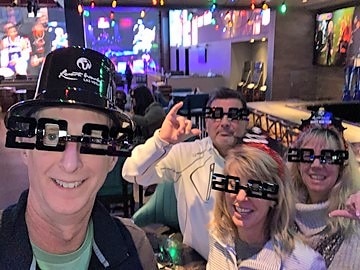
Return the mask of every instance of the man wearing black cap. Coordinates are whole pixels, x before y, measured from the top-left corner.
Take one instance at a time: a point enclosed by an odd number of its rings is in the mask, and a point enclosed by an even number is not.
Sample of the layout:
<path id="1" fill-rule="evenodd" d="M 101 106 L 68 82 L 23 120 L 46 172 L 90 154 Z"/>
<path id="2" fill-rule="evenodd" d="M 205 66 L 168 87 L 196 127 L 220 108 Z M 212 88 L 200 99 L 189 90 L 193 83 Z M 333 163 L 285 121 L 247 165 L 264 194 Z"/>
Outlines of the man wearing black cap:
<path id="1" fill-rule="evenodd" d="M 103 55 L 93 50 L 74 47 L 56 50 L 48 55 L 40 75 L 34 100 L 29 100 L 16 104 L 9 109 L 5 117 L 5 124 L 7 128 L 6 147 L 21 148 L 23 159 L 28 168 L 29 182 L 29 189 L 22 194 L 17 204 L 2 211 L 0 227 L 0 269 L 157 269 L 152 249 L 144 233 L 128 220 L 111 217 L 95 199 L 97 193 L 105 180 L 107 173 L 111 171 L 117 162 L 117 157 L 130 154 L 133 125 L 130 119 L 115 107 L 112 97 L 114 88 L 114 67 L 110 60 Z"/>

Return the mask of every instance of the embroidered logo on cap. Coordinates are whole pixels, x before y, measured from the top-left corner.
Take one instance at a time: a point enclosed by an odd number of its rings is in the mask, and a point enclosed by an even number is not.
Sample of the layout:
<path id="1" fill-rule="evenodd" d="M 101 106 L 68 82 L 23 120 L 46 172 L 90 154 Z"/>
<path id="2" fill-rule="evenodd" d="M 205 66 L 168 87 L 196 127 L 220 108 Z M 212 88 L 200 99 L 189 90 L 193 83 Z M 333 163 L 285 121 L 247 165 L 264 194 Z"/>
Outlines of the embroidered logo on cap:
<path id="1" fill-rule="evenodd" d="M 82 57 L 78 59 L 76 63 L 79 68 L 85 71 L 86 70 L 91 69 L 92 65 L 92 64 L 89 59 Z"/>
<path id="2" fill-rule="evenodd" d="M 59 73 L 58 78 L 63 78 L 67 80 L 76 81 L 82 78 L 83 82 L 90 83 L 97 86 L 100 86 L 101 80 L 99 77 L 94 77 L 91 75 L 85 72 L 77 71 L 69 71 L 65 69 Z M 76 63 L 78 68 L 84 71 L 88 70 L 92 68 L 92 64 L 89 59 L 85 58 L 86 57 L 82 57 L 78 59 L 77 59 Z"/>

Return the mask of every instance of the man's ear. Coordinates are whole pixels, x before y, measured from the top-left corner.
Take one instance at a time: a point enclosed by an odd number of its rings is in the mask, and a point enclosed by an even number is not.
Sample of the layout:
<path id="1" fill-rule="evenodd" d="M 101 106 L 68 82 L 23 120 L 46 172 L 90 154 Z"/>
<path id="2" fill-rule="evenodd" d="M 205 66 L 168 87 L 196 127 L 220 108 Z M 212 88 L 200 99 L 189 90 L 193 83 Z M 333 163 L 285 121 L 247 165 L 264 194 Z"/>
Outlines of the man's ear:
<path id="1" fill-rule="evenodd" d="M 208 129 L 209 123 L 208 125 L 209 119 L 210 118 L 205 118 L 205 130 L 208 134 Z"/>

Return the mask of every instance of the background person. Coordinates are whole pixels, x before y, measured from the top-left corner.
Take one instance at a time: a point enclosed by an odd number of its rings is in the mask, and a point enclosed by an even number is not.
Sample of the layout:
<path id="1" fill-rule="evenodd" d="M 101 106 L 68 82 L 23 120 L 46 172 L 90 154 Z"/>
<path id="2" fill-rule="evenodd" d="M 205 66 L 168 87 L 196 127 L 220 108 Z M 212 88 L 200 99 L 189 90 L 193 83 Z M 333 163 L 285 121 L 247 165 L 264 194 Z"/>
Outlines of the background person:
<path id="1" fill-rule="evenodd" d="M 127 85 L 127 93 L 130 93 L 131 87 L 132 89 L 132 85 L 133 75 L 132 70 L 130 66 L 129 61 L 126 65 L 125 72 L 125 77 Z"/>
<path id="2" fill-rule="evenodd" d="M 22 148 L 22 157 L 28 169 L 29 189 L 22 194 L 17 204 L 9 207 L 2 212 L 0 230 L 0 269 L 152 269 L 157 269 L 152 249 L 144 233 L 129 220 L 110 216 L 105 209 L 95 198 L 107 175 L 114 167 L 121 150 L 127 150 L 125 146 L 132 134 L 132 124 L 129 118 L 114 106 L 112 97 L 114 82 L 114 67 L 109 59 L 95 51 L 78 47 L 54 50 L 47 56 L 39 78 L 35 99 L 19 103 L 10 108 L 5 117 L 5 125 L 8 129 L 6 147 Z M 91 80 L 78 75 L 86 73 Z"/>
<path id="3" fill-rule="evenodd" d="M 296 239 L 291 229 L 294 215 L 294 202 L 287 171 L 281 157 L 265 144 L 257 143 L 241 144 L 229 151 L 225 162 L 224 175 L 217 175 L 213 180 L 213 187 L 222 191 L 215 200 L 214 217 L 210 226 L 210 251 L 206 270 L 217 269 L 298 269 L 311 269 L 315 270 L 326 269 L 324 260 L 319 254 Z"/>
<path id="4" fill-rule="evenodd" d="M 356 213 L 360 210 L 359 203 L 360 178 L 357 161 L 350 145 L 344 139 L 342 125 L 328 113 L 319 111 L 317 114 L 313 114 L 311 118 L 303 122 L 302 131 L 297 140 L 289 151 L 288 157 L 291 174 L 293 181 L 293 189 L 297 192 L 296 217 L 296 227 L 307 243 L 325 258 L 328 269 L 360 269 L 360 263 L 358 256 L 360 250 L 359 217 Z M 352 219 L 340 217 L 338 215 L 352 218 Z"/>
<path id="5" fill-rule="evenodd" d="M 126 107 L 125 109 L 127 101 L 127 97 L 125 92 L 121 90 L 117 90 L 116 92 L 115 90 L 115 102 L 116 106 L 122 110 L 123 111 L 125 111 Z"/>
<path id="6" fill-rule="evenodd" d="M 139 129 L 139 134 L 143 139 L 147 139 L 152 136 L 156 129 L 160 128 L 164 120 L 166 115 L 164 109 L 160 103 L 155 101 L 149 89 L 145 86 L 140 86 L 130 91 L 133 109 L 133 114 L 132 118 L 135 123 Z"/>
<path id="7" fill-rule="evenodd" d="M 200 134 L 200 130 L 192 128 L 192 122 L 184 117 L 177 115 L 178 110 L 182 107 L 182 102 L 175 104 L 167 115 L 160 129 L 149 139 L 145 143 L 134 148 L 132 156 L 126 159 L 123 169 L 123 177 L 130 182 L 146 186 L 159 183 L 163 181 L 174 181 L 177 200 L 177 206 L 180 229 L 183 235 L 183 242 L 197 251 L 203 258 L 207 260 L 209 249 L 209 236 L 207 226 L 212 217 L 215 192 L 211 192 L 211 181 L 209 177 L 211 171 L 223 173 L 224 157 L 229 149 L 239 142 L 246 129 L 248 112 L 243 97 L 235 90 L 225 88 L 216 91 L 210 97 L 207 105 L 208 111 L 206 118 L 206 128 L 209 136 L 205 138 L 191 142 L 182 142 L 191 136 L 196 136 Z"/>

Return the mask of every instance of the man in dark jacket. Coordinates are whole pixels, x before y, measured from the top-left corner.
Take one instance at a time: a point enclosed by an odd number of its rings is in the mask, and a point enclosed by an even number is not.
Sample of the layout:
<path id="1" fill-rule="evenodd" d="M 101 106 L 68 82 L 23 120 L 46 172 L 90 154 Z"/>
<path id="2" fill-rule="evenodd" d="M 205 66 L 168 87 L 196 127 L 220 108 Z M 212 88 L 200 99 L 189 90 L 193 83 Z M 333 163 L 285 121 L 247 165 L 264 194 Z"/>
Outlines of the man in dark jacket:
<path id="1" fill-rule="evenodd" d="M 10 108 L 5 116 L 5 125 L 8 130 L 6 140 L 6 147 L 22 148 L 22 157 L 28 169 L 29 189 L 22 194 L 17 204 L 6 209 L 1 213 L 0 234 L 0 269 L 153 269 L 157 269 L 154 255 L 150 244 L 144 233 L 129 220 L 112 217 L 95 198 L 107 175 L 115 166 L 118 156 L 130 154 L 133 125 L 130 119 L 115 107 L 113 98 L 114 88 L 114 67 L 110 60 L 103 55 L 93 50 L 73 47 L 53 51 L 47 57 L 40 75 L 34 99 L 16 104 Z"/>

